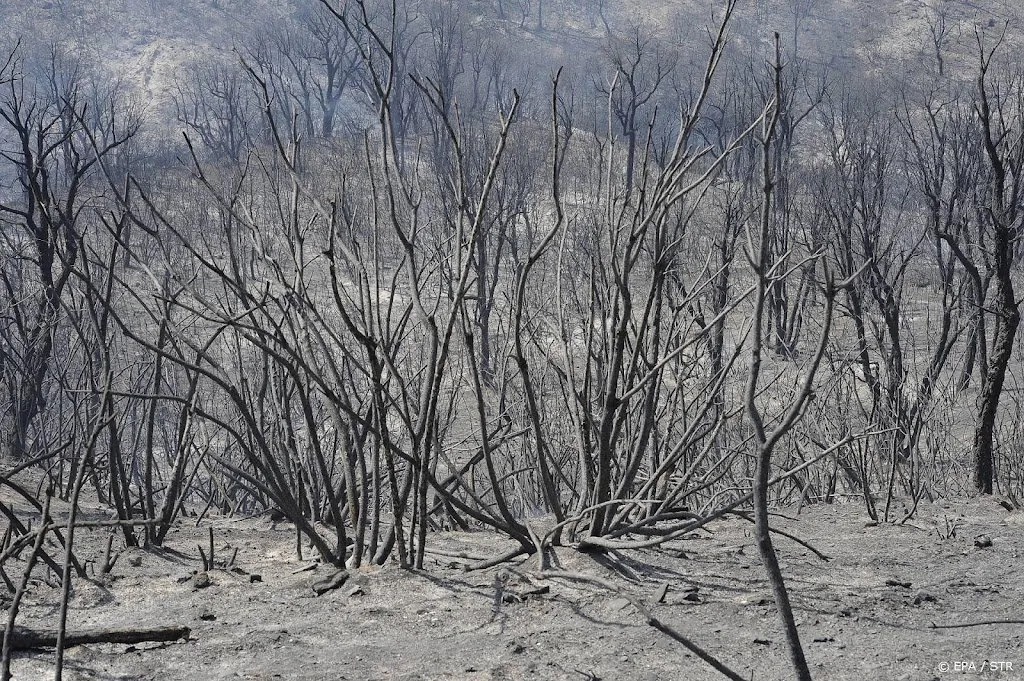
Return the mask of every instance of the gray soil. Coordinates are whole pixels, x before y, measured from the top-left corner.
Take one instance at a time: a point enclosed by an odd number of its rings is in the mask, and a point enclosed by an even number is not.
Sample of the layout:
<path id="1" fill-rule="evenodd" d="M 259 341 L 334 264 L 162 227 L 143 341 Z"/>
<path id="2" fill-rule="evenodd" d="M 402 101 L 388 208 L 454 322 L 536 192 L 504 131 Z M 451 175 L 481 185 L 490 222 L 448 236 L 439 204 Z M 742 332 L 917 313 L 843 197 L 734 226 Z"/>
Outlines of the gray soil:
<path id="1" fill-rule="evenodd" d="M 431 538 L 432 553 L 425 572 L 410 572 L 394 566 L 353 570 L 344 586 L 316 597 L 311 585 L 331 574 L 330 567 L 296 559 L 294 529 L 263 517 L 182 523 L 163 551 L 125 550 L 108 576 L 75 582 L 69 628 L 186 625 L 192 629 L 187 643 L 80 646 L 69 650 L 65 678 L 74 679 L 593 679 L 675 680 L 724 678 L 677 643 L 647 625 L 629 598 L 639 599 L 658 617 L 748 679 L 791 678 L 785 645 L 748 522 L 734 517 L 660 549 L 596 556 L 558 548 L 551 567 L 610 580 L 622 593 L 578 581 L 538 578 L 536 558 L 479 571 L 463 569 L 475 559 L 498 555 L 508 546 L 488 532 L 438 534 Z M 826 562 L 798 542 L 775 536 L 809 661 L 816 679 L 883 679 L 1024 678 L 1024 577 L 1022 570 L 1024 512 L 1006 510 L 990 498 L 922 505 L 905 524 L 869 524 L 861 507 L 850 504 L 787 510 L 774 518 L 776 527 L 799 537 L 830 558 Z M 33 581 L 18 624 L 53 628 L 60 595 L 55 579 Z M 16 680 L 53 678 L 52 652 L 20 653 L 13 664 Z M 215 569 L 202 577 L 197 545 L 207 543 L 208 525 L 214 528 L 216 560 L 225 562 L 237 548 L 234 569 Z M 100 557 L 105 534 L 82 530 L 82 557 Z M 656 602 L 663 584 L 669 587 L 661 603 Z"/>

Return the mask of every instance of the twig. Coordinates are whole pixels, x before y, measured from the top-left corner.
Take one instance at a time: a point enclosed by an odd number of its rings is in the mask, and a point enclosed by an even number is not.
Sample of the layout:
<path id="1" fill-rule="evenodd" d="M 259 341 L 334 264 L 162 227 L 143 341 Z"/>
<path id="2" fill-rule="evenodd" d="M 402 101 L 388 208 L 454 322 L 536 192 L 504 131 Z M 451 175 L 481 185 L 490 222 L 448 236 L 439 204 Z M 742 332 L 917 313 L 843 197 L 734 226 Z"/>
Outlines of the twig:
<path id="1" fill-rule="evenodd" d="M 511 560 L 525 554 L 530 554 L 527 549 L 521 547 L 506 553 L 478 563 L 466 567 L 466 571 L 475 571 L 489 568 Z"/>
<path id="2" fill-rule="evenodd" d="M 73 563 L 73 548 L 80 496 L 85 482 L 87 471 L 93 463 L 93 453 L 99 436 L 109 422 L 109 417 L 98 422 L 93 430 L 90 440 L 79 462 L 70 501 L 70 510 L 67 520 L 67 535 L 65 539 L 65 553 L 62 574 L 60 609 L 55 644 L 55 681 L 62 681 L 66 642 L 68 612 L 71 596 L 71 570 Z M 110 386 L 109 374 L 107 384 L 104 389 L 102 400 L 105 409 L 109 408 L 110 400 L 109 390 Z M 81 577 L 85 577 L 84 572 L 79 572 Z M 106 558 L 109 558 L 109 545 Z"/>
<path id="3" fill-rule="evenodd" d="M 606 539 L 602 537 L 585 537 L 580 542 L 580 547 L 593 546 L 612 549 L 635 549 L 650 548 L 664 544 L 703 527 L 711 522 L 724 516 L 752 500 L 753 494 L 747 493 L 720 508 L 703 516 L 700 520 L 696 520 L 665 536 L 636 541 L 619 541 Z M 803 462 L 794 468 L 779 474 L 768 482 L 769 486 L 773 486 L 808 468 L 828 456 L 855 439 L 853 435 L 848 435 L 840 441 L 835 443 L 816 456 Z M 864 437 L 878 434 L 885 431 L 869 431 L 856 437 Z"/>
<path id="4" fill-rule="evenodd" d="M 930 628 L 935 629 L 952 629 L 991 625 L 1001 625 L 1005 624 L 1010 625 L 1024 624 L 1024 620 L 1010 619 L 998 619 L 994 620 L 987 620 L 967 623 L 951 624 L 946 625 L 931 623 Z"/>
<path id="5" fill-rule="evenodd" d="M 155 526 L 160 524 L 162 520 L 156 519 L 132 519 L 128 520 L 112 519 L 111 520 L 81 521 L 75 523 L 75 528 L 79 529 L 86 528 L 93 529 L 98 528 L 121 527 L 148 526 Z M 67 529 L 69 524 L 64 524 L 52 523 L 50 529 Z"/>
<path id="6" fill-rule="evenodd" d="M 660 620 L 648 609 L 642 601 L 623 591 L 616 585 L 604 579 L 581 573 L 565 571 L 546 570 L 535 574 L 538 579 L 545 579 L 558 578 L 591 583 L 614 593 L 630 602 L 644 618 L 647 624 L 671 638 L 685 647 L 725 676 L 734 681 L 747 681 L 744 677 L 735 672 L 688 638 Z"/>
<path id="7" fill-rule="evenodd" d="M 51 496 L 48 490 L 43 507 L 42 521 L 36 535 L 32 551 L 29 557 L 20 583 L 9 608 L 2 649 L 2 660 L 0 660 L 0 681 L 9 681 L 11 677 L 10 668 L 11 656 L 15 624 L 21 601 L 27 588 L 33 568 L 41 552 L 42 546 L 49 526 L 46 522 L 50 508 Z"/>
<path id="8" fill-rule="evenodd" d="M 771 532 L 787 538 L 797 543 L 810 551 L 823 561 L 827 562 L 832 559 L 815 548 L 808 542 L 790 533 L 775 527 L 769 527 Z M 753 523 L 754 519 L 745 511 L 736 510 L 732 513 L 749 522 Z"/>
<path id="9" fill-rule="evenodd" d="M 489 560 L 488 558 L 471 554 L 463 551 L 449 551 L 428 547 L 427 546 L 425 553 L 438 556 L 483 562 Z"/>
<path id="10" fill-rule="evenodd" d="M 161 521 L 157 519 L 149 520 L 119 520 L 83 521 L 74 523 L 76 529 L 86 528 L 90 529 L 116 527 L 150 525 L 158 525 Z M 12 556 L 20 552 L 24 547 L 34 539 L 34 534 L 29 531 L 13 540 L 8 548 L 0 554 L 0 566 Z M 46 532 L 64 530 L 68 530 L 69 524 L 51 522 L 46 525 Z M 41 557 L 50 564 L 47 556 L 45 551 Z M 49 566 L 57 572 L 61 571 L 54 568 L 55 562 Z M 113 562 L 109 567 L 113 568 Z"/>

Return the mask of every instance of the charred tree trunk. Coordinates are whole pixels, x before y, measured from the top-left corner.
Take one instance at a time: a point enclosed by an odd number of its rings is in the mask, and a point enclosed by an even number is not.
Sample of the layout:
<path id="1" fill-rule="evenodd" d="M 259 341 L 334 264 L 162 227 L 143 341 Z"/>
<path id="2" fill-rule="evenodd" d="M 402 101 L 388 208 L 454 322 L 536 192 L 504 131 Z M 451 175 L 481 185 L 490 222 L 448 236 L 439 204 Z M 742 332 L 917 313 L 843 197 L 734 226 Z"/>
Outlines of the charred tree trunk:
<path id="1" fill-rule="evenodd" d="M 995 87 L 991 93 L 987 80 L 995 49 L 986 52 L 979 34 L 980 65 L 975 110 L 980 124 L 986 159 L 989 167 L 989 184 L 985 203 L 979 212 L 991 226 L 992 273 L 995 281 L 995 297 L 989 308 L 995 319 L 990 357 L 983 369 L 985 377 L 979 398 L 977 423 L 973 449 L 975 486 L 983 494 L 993 493 L 994 449 L 994 436 L 1000 400 L 1017 330 L 1020 323 L 1020 313 L 1015 296 L 1012 274 L 1014 248 L 1018 235 L 1021 179 L 1024 172 L 1024 131 L 1014 128 L 1012 121 L 1017 121 L 1024 103 L 1018 79 L 1015 87 Z"/>

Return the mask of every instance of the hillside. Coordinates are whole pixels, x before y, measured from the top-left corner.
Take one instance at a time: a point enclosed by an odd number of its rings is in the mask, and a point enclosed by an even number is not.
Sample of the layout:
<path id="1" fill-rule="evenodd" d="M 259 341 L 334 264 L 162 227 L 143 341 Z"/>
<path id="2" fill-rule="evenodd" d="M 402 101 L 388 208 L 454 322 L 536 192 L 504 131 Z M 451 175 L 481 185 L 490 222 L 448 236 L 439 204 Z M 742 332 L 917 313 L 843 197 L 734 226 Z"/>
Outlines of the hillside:
<path id="1" fill-rule="evenodd" d="M 79 56 L 100 79 L 123 79 L 147 107 L 156 128 L 175 127 L 172 99 L 176 81 L 185 77 L 187 66 L 204 63 L 237 64 L 238 54 L 256 40 L 275 34 L 320 4 L 310 0 L 60 0 L 9 0 L 0 7 L 0 33 L 7 41 L 22 40 L 24 55 L 42 67 L 53 44 L 64 54 Z M 945 0 L 875 3 L 868 0 L 761 0 L 741 3 L 732 27 L 733 51 L 757 59 L 770 52 L 772 32 L 780 32 L 784 46 L 803 61 L 826 68 L 840 81 L 847 75 L 915 73 L 935 60 L 931 26 L 944 26 L 946 40 L 966 63 L 977 60 L 973 34 L 976 27 L 994 36 L 1006 22 L 1019 22 L 1024 9 L 1004 0 L 953 2 Z M 686 0 L 642 0 L 635 2 L 568 0 L 546 0 L 542 27 L 537 27 L 536 0 L 520 0 L 504 8 L 479 0 L 450 3 L 460 14 L 462 27 L 468 34 L 495 40 L 514 62 L 525 58 L 537 74 L 577 64 L 583 76 L 606 49 L 608 30 L 618 33 L 638 25 L 659 35 L 698 63 L 707 46 L 706 28 L 714 21 L 714 3 Z M 412 3 L 422 15 L 430 3 Z M 1018 41 L 1014 31 L 1008 40 Z"/>

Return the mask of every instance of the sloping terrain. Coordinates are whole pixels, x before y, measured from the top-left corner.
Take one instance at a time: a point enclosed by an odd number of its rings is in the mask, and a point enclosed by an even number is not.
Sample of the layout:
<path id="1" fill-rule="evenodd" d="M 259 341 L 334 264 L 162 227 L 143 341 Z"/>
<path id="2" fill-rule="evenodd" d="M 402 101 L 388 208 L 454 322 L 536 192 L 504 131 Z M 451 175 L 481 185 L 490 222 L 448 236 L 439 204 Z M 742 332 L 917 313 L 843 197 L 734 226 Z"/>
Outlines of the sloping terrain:
<path id="1" fill-rule="evenodd" d="M 233 49 L 276 30 L 297 13 L 319 5 L 315 0 L 47 0 L 7 0 L 0 9 L 0 41 L 23 41 L 24 53 L 43 65 L 53 44 L 66 54 L 80 55 L 100 78 L 121 78 L 140 96 L 155 119 L 167 123 L 173 112 L 169 97 L 184 64 L 234 59 Z M 773 32 L 779 32 L 784 45 L 809 62 L 828 66 L 836 74 L 913 70 L 935 55 L 931 27 L 943 25 L 946 43 L 962 42 L 964 59 L 976 59 L 972 46 L 976 27 L 995 36 L 1007 22 L 1020 20 L 1022 7 L 998 0 L 953 3 L 942 0 L 878 3 L 863 0 L 758 0 L 739 4 L 732 31 L 738 49 L 762 57 L 769 52 Z M 535 2 L 522 1 L 499 11 L 494 2 L 458 2 L 471 31 L 492 36 L 502 34 L 517 49 L 516 58 L 530 57 L 549 63 L 551 72 L 560 64 L 591 64 L 606 44 L 608 28 L 616 32 L 638 25 L 660 32 L 686 52 L 702 55 L 706 48 L 705 27 L 717 20 L 715 4 L 693 0 L 645 0 L 627 3 L 574 0 L 545 1 L 544 22 L 538 27 Z"/>

